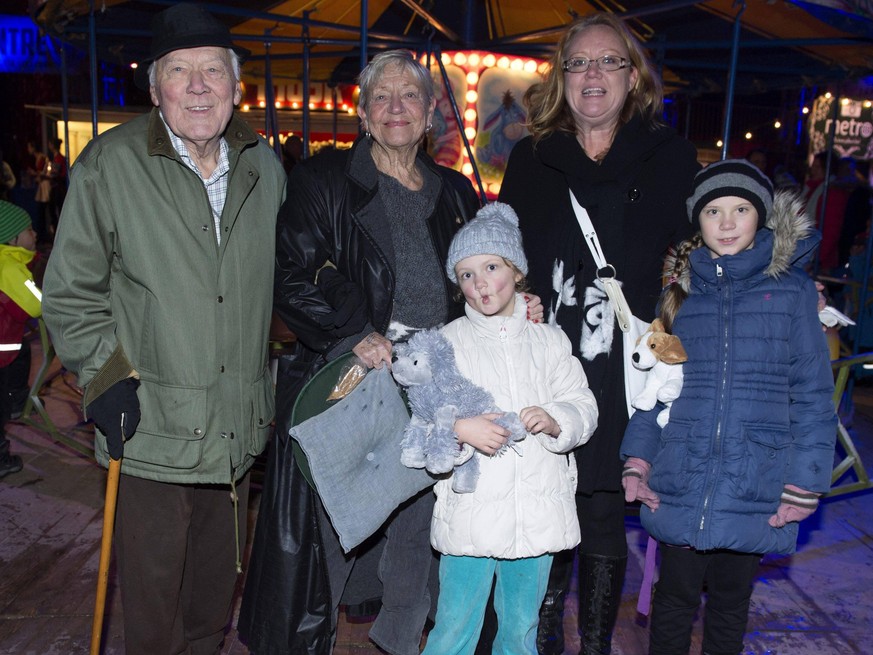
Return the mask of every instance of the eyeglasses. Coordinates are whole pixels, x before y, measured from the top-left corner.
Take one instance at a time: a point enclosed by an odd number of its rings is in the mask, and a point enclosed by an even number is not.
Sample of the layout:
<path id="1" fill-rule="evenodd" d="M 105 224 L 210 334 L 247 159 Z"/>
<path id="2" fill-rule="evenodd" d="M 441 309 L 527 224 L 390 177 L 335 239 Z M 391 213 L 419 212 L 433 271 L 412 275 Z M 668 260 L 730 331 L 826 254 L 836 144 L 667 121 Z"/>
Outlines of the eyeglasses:
<path id="1" fill-rule="evenodd" d="M 573 57 L 562 62 L 562 70 L 566 72 L 575 73 L 583 73 L 589 70 L 591 64 L 596 63 L 599 71 L 614 72 L 633 65 L 628 59 L 612 55 L 605 55 L 595 59 L 590 59 L 583 57 Z"/>

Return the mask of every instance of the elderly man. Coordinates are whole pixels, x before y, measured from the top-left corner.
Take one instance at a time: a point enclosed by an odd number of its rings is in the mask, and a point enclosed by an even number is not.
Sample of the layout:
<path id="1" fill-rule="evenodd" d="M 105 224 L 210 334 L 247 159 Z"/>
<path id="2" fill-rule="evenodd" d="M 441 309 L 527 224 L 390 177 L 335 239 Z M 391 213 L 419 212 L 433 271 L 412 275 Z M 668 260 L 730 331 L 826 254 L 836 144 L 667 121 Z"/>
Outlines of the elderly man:
<path id="1" fill-rule="evenodd" d="M 80 376 L 86 416 L 96 423 L 95 451 L 101 465 L 123 456 L 116 525 L 116 550 L 123 602 L 127 654 L 218 653 L 222 644 L 245 537 L 249 468 L 267 442 L 274 406 L 267 364 L 268 328 L 272 302 L 275 218 L 285 192 L 286 175 L 274 153 L 232 110 L 241 97 L 239 62 L 249 52 L 233 44 L 228 29 L 198 5 L 177 4 L 155 16 L 148 79 L 153 111 L 107 132 L 89 145 L 76 162 L 44 283 L 44 316 L 61 361 Z"/>

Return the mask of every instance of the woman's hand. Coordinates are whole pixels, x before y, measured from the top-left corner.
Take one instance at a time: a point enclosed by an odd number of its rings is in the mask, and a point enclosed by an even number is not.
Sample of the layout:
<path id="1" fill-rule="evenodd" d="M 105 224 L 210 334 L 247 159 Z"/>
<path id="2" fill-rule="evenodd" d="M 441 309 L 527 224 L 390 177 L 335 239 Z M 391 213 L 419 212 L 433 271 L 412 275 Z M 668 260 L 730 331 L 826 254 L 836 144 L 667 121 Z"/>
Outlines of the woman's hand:
<path id="1" fill-rule="evenodd" d="M 519 416 L 527 431 L 532 434 L 543 433 L 553 437 L 558 437 L 561 432 L 560 426 L 551 415 L 542 408 L 537 406 L 532 406 L 523 409 L 519 412 Z"/>
<path id="2" fill-rule="evenodd" d="M 381 369 L 384 361 L 390 370 L 393 347 L 391 342 L 382 335 L 376 332 L 372 332 L 353 348 L 354 354 L 369 368 Z"/>
<path id="3" fill-rule="evenodd" d="M 534 294 L 525 293 L 524 298 L 527 305 L 527 319 L 535 323 L 542 323 L 544 316 L 544 309 L 540 297 Z"/>
<path id="4" fill-rule="evenodd" d="M 455 421 L 454 428 L 459 444 L 467 443 L 484 454 L 493 455 L 509 440 L 509 431 L 493 421 L 502 415 L 498 413 L 490 413 Z"/>

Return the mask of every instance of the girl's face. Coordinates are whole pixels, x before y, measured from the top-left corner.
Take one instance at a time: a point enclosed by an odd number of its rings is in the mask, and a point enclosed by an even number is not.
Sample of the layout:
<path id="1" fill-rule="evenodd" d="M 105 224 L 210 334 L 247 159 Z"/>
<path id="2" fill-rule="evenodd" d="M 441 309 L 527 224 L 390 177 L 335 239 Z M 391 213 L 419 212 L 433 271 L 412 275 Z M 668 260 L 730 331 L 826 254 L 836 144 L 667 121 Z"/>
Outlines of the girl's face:
<path id="1" fill-rule="evenodd" d="M 710 251 L 712 258 L 736 254 L 753 247 L 758 224 L 758 214 L 753 205 L 746 199 L 734 196 L 725 196 L 713 200 L 701 210 L 699 220 L 703 241 Z"/>
<path id="2" fill-rule="evenodd" d="M 474 255 L 461 260 L 454 266 L 459 285 L 467 303 L 476 310 L 486 316 L 511 316 L 514 310 L 516 283 L 522 279 L 522 275 L 511 267 L 502 257 L 495 255 Z"/>

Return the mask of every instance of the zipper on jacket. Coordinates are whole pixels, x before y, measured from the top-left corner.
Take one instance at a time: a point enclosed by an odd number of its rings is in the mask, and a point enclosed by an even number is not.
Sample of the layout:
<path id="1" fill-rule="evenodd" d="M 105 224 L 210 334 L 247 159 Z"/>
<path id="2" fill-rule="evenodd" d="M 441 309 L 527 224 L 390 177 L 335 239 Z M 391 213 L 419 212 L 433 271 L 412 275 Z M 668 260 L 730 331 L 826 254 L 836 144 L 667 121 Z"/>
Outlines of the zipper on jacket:
<path id="1" fill-rule="evenodd" d="M 715 411 L 717 419 L 713 443 L 710 451 L 717 456 L 712 464 L 712 470 L 707 472 L 708 483 L 704 497 L 698 529 L 702 537 L 711 497 L 716 484 L 720 458 L 722 432 L 724 421 L 724 411 L 726 404 L 726 394 L 728 386 L 728 370 L 730 354 L 729 349 L 729 308 L 732 290 L 729 278 L 725 278 L 723 268 L 716 263 L 716 274 L 719 279 L 718 292 L 720 298 L 722 330 L 721 335 L 722 341 L 720 371 L 717 392 L 717 401 Z M 708 546 L 703 543 L 703 549 Z M 702 546 L 698 543 L 698 548 Z"/>

